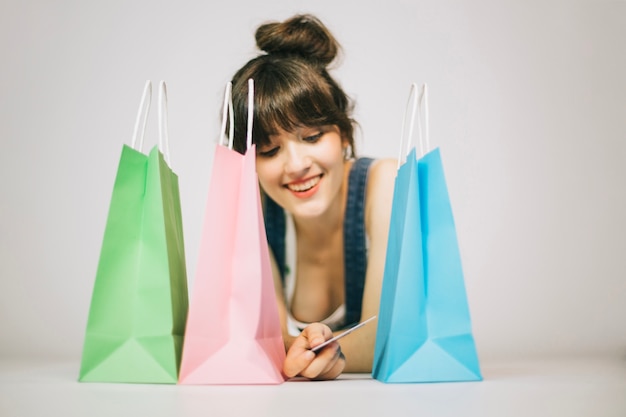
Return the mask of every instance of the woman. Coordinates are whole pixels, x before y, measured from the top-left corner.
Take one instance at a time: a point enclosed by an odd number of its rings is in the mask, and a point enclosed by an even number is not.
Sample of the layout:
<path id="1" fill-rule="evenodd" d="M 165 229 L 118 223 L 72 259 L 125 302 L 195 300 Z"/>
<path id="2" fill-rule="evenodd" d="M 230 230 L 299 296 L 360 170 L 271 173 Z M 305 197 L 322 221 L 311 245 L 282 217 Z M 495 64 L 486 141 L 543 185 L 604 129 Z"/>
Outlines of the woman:
<path id="1" fill-rule="evenodd" d="M 314 353 L 310 350 L 348 326 L 378 314 L 396 164 L 393 160 L 355 159 L 350 100 L 326 69 L 338 53 L 339 45 L 324 25 L 312 15 L 298 15 L 283 22 L 260 25 L 256 33 L 257 45 L 264 53 L 246 63 L 233 77 L 233 100 L 235 115 L 234 148 L 243 153 L 246 149 L 247 79 L 254 79 L 255 94 L 253 139 L 257 149 L 256 164 L 259 181 L 264 194 L 265 222 L 271 250 L 280 317 L 287 353 L 283 371 L 288 377 L 301 376 L 312 379 L 334 379 L 343 372 L 371 372 L 377 325 L 370 324 Z M 284 242 L 293 238 L 293 245 Z"/>

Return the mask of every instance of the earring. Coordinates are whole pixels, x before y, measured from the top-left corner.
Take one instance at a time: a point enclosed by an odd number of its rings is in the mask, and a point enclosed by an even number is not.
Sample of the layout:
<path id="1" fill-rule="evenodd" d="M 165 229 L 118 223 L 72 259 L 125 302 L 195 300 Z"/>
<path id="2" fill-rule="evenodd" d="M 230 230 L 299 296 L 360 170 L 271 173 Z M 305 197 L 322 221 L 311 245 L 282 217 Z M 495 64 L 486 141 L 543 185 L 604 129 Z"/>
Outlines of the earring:
<path id="1" fill-rule="evenodd" d="M 345 160 L 347 160 L 351 159 L 353 155 L 352 146 L 349 144 L 348 144 L 344 147 L 343 151 L 343 155 Z"/>

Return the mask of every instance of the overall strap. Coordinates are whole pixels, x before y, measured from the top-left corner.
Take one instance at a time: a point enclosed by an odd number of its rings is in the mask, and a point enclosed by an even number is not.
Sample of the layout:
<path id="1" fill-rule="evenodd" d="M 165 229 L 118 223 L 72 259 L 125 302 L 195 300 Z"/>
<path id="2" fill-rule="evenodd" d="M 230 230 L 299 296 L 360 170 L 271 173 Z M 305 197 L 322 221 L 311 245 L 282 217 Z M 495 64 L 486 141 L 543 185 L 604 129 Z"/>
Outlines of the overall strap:
<path id="1" fill-rule="evenodd" d="M 277 203 L 268 196 L 263 194 L 264 210 L 264 220 L 268 244 L 275 258 L 283 283 L 287 271 L 286 248 L 286 219 L 284 211 Z"/>
<path id="2" fill-rule="evenodd" d="M 349 175 L 346 209 L 344 216 L 344 267 L 346 314 L 346 326 L 360 321 L 367 262 L 367 253 L 365 223 L 365 195 L 368 171 L 373 159 L 369 158 L 360 158 L 355 161 Z"/>

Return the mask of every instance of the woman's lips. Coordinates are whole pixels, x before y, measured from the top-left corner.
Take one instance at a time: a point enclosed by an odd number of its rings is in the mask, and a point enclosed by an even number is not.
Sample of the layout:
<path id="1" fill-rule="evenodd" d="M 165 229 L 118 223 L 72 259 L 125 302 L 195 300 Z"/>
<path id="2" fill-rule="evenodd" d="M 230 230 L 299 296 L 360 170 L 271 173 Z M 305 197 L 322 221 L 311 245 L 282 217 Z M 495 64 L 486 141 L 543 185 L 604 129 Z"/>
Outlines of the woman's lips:
<path id="1" fill-rule="evenodd" d="M 319 187 L 322 175 L 317 176 L 300 181 L 288 183 L 284 186 L 296 196 L 300 198 L 305 198 L 309 197 L 315 193 Z"/>

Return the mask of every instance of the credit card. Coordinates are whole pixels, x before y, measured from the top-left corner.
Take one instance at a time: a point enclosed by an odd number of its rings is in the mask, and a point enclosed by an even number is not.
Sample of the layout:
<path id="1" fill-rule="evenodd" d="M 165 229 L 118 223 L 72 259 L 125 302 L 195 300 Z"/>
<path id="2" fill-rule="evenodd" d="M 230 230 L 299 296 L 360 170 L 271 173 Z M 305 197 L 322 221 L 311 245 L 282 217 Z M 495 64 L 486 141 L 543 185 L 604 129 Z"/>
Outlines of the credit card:
<path id="1" fill-rule="evenodd" d="M 311 351 L 316 352 L 318 351 L 327 345 L 346 336 L 347 335 L 363 326 L 377 317 L 373 316 L 368 319 L 359 323 L 338 335 L 311 349 Z"/>

